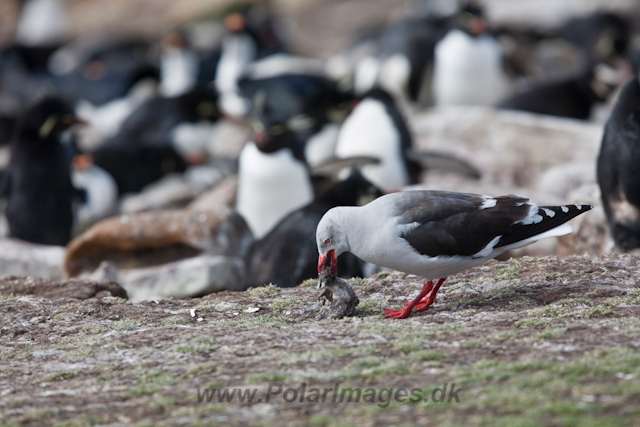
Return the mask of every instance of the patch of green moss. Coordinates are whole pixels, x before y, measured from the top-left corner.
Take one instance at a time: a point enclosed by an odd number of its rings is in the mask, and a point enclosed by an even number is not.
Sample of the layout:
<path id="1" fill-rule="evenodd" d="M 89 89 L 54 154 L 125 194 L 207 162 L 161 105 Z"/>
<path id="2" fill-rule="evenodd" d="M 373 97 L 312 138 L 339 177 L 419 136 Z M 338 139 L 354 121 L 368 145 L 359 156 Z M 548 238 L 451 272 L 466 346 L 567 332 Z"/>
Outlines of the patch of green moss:
<path id="1" fill-rule="evenodd" d="M 270 285 L 253 288 L 248 291 L 251 297 L 255 299 L 262 299 L 273 298 L 281 294 L 281 289 L 274 285 L 270 283 Z"/>

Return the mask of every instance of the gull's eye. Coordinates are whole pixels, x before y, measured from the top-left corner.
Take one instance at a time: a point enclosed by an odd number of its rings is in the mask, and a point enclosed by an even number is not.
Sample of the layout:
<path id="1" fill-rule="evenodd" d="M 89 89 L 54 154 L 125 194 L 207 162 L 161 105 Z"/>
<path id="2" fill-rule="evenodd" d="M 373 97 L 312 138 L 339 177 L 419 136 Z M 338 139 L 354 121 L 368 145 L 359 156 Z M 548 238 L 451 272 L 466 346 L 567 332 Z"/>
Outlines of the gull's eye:
<path id="1" fill-rule="evenodd" d="M 329 245 L 331 243 L 331 239 L 329 238 L 324 240 L 324 245 Z"/>

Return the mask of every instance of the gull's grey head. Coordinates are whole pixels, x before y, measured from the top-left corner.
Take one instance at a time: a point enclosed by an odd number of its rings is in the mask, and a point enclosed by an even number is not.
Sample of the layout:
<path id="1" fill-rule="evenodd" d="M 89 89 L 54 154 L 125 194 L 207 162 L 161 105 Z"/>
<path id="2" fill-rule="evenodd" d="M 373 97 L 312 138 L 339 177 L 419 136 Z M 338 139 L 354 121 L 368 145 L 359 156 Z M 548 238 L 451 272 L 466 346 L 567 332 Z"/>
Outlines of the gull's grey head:
<path id="1" fill-rule="evenodd" d="M 324 215 L 318 225 L 316 233 L 316 240 L 319 256 L 318 271 L 320 272 L 325 263 L 330 262 L 334 274 L 337 274 L 337 257 L 341 254 L 348 251 L 349 248 L 344 231 L 344 224 L 342 221 L 342 213 L 344 208 L 338 207 L 330 210 Z"/>

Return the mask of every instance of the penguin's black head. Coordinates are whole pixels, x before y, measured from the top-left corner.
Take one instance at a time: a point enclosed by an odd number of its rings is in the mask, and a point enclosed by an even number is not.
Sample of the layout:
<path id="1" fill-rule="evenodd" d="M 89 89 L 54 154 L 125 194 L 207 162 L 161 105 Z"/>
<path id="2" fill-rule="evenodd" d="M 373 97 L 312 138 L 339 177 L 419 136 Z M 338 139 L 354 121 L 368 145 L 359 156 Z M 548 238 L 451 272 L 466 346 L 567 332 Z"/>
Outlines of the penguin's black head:
<path id="1" fill-rule="evenodd" d="M 39 100 L 24 112 L 21 121 L 21 131 L 23 135 L 33 139 L 44 140 L 57 139 L 58 136 L 75 124 L 79 123 L 71 106 L 59 98 L 53 96 L 49 96 Z"/>
<path id="2" fill-rule="evenodd" d="M 332 207 L 341 206 L 362 206 L 376 199 L 384 194 L 381 190 L 368 180 L 364 176 L 357 168 L 353 168 L 348 178 L 332 185 L 319 196 L 318 200 Z"/>
<path id="3" fill-rule="evenodd" d="M 347 116 L 350 97 L 338 91 L 335 82 L 319 76 L 292 74 L 254 80 L 247 79 L 240 82 L 240 88 L 243 95 L 251 101 L 251 121 L 255 132 L 254 141 L 260 150 L 268 153 L 305 144 L 310 137 L 318 132 L 329 122 L 341 122 Z"/>
<path id="4" fill-rule="evenodd" d="M 458 18 L 458 24 L 461 29 L 473 37 L 477 37 L 483 35 L 488 29 L 488 24 L 485 16 L 483 7 L 474 1 L 468 1 L 465 7 L 461 11 Z"/>

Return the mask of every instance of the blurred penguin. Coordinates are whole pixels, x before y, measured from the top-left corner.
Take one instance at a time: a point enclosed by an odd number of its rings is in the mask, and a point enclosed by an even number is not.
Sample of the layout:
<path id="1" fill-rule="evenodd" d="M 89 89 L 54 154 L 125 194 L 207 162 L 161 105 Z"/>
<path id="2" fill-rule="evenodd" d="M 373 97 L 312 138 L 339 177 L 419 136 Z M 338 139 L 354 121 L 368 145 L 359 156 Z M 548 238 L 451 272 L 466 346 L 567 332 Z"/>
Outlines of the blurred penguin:
<path id="1" fill-rule="evenodd" d="M 501 47 L 497 40 L 488 32 L 488 26 L 482 7 L 475 3 L 469 1 L 459 15 L 457 28 L 450 30 L 446 36 L 438 43 L 435 49 L 435 61 L 433 85 L 433 90 L 435 105 L 439 106 L 456 105 L 493 105 L 506 96 L 509 91 L 510 84 L 503 68 L 503 56 Z"/>
<path id="2" fill-rule="evenodd" d="M 73 203 L 76 193 L 71 181 L 68 158 L 60 140 L 61 134 L 76 123 L 76 118 L 71 107 L 55 97 L 47 97 L 34 104 L 24 112 L 17 126 L 11 145 L 11 160 L 2 187 L 2 194 L 8 198 L 6 213 L 11 237 L 35 243 L 50 245 L 66 245 L 70 239 L 73 222 Z"/>
<path id="3" fill-rule="evenodd" d="M 317 276 L 317 250 L 315 246 L 315 231 L 322 216 L 330 209 L 337 206 L 356 206 L 368 203 L 383 194 L 355 169 L 347 179 L 334 185 L 307 205 L 283 218 L 269 233 L 250 247 L 246 260 L 248 271 L 245 287 L 255 287 L 270 283 L 280 287 L 294 287 L 306 280 Z M 364 263 L 351 254 L 343 254 L 338 259 L 338 268 L 343 277 L 365 276 L 362 267 Z"/>
<path id="4" fill-rule="evenodd" d="M 243 149 L 240 155 L 238 170 L 239 179 L 236 204 L 236 209 L 245 219 L 257 240 L 267 233 L 287 214 L 313 201 L 314 192 L 306 163 L 300 159 L 301 155 L 287 148 L 268 153 L 262 152 L 253 141 L 249 141 Z"/>
<path id="5" fill-rule="evenodd" d="M 239 95 L 238 83 L 241 77 L 247 70 L 250 64 L 257 58 L 258 46 L 255 37 L 248 29 L 246 16 L 240 13 L 232 13 L 225 17 L 224 23 L 228 31 L 222 41 L 221 55 L 217 67 L 215 82 L 215 87 L 220 95 L 220 105 L 225 112 L 233 116 L 240 116 L 246 113 L 247 105 Z"/>
<path id="6" fill-rule="evenodd" d="M 35 47 L 36 46 L 58 46 L 65 42 L 70 34 L 70 23 L 67 10 L 63 2 L 59 0 L 26 0 L 20 15 L 16 32 L 16 43 L 25 46 Z"/>
<path id="7" fill-rule="evenodd" d="M 585 72 L 556 81 L 542 83 L 516 93 L 500 103 L 499 107 L 503 109 L 523 111 L 540 114 L 586 120 L 592 117 L 593 109 L 599 104 L 605 103 L 622 82 L 627 79 L 628 75 L 612 68 L 605 64 L 600 64 L 593 69 Z"/>
<path id="8" fill-rule="evenodd" d="M 433 72 L 434 51 L 436 45 L 446 34 L 451 27 L 451 18 L 458 10 L 458 2 L 454 0 L 422 2 L 413 10 L 409 19 L 391 26 L 372 36 L 366 38 L 355 45 L 347 55 L 355 59 L 353 90 L 358 95 L 362 95 L 376 87 L 380 87 L 393 95 L 396 100 L 409 100 L 425 105 L 431 103 L 431 80 Z M 338 77 L 345 72 L 339 72 L 339 67 L 346 68 L 352 60 L 343 54 L 332 57 L 327 66 L 330 73 Z"/>
<path id="9" fill-rule="evenodd" d="M 390 94 L 380 89 L 374 89 L 365 95 L 345 121 L 340 131 L 335 152 L 336 156 L 342 158 L 357 156 L 370 156 L 381 160 L 379 164 L 363 166 L 361 170 L 365 178 L 384 191 L 397 190 L 418 180 L 419 170 L 412 164 L 408 164 L 404 153 L 412 147 L 412 138 L 404 119 Z"/>
<path id="10" fill-rule="evenodd" d="M 197 83 L 199 63 L 197 55 L 189 48 L 183 35 L 174 31 L 164 36 L 161 45 L 162 51 L 160 61 L 160 83 L 159 90 L 161 95 L 167 97 L 179 96 L 193 89 Z"/>
<path id="11" fill-rule="evenodd" d="M 116 214 L 118 207 L 118 187 L 113 177 L 103 169 L 94 164 L 92 156 L 87 154 L 77 154 L 72 161 L 72 172 L 71 176 L 74 187 L 79 190 L 84 191 L 85 197 L 81 204 L 78 205 L 76 211 L 75 222 L 81 229 L 109 216 Z"/>
<path id="12" fill-rule="evenodd" d="M 640 248 L 640 83 L 637 78 L 633 78 L 623 89 L 607 123 L 597 163 L 597 173 L 604 209 L 609 223 L 610 231 L 617 247 L 625 252 Z"/>
<path id="13" fill-rule="evenodd" d="M 247 78 L 241 82 L 242 94 L 251 101 L 251 120 L 255 136 L 242 150 L 239 161 L 239 183 L 236 209 L 244 216 L 256 238 L 261 238 L 286 215 L 312 201 L 314 196 L 314 189 L 310 178 L 309 165 L 315 166 L 333 158 L 339 124 L 348 112 L 351 96 L 340 92 L 334 82 L 321 76 L 298 74 L 285 74 L 251 80 Z"/>

